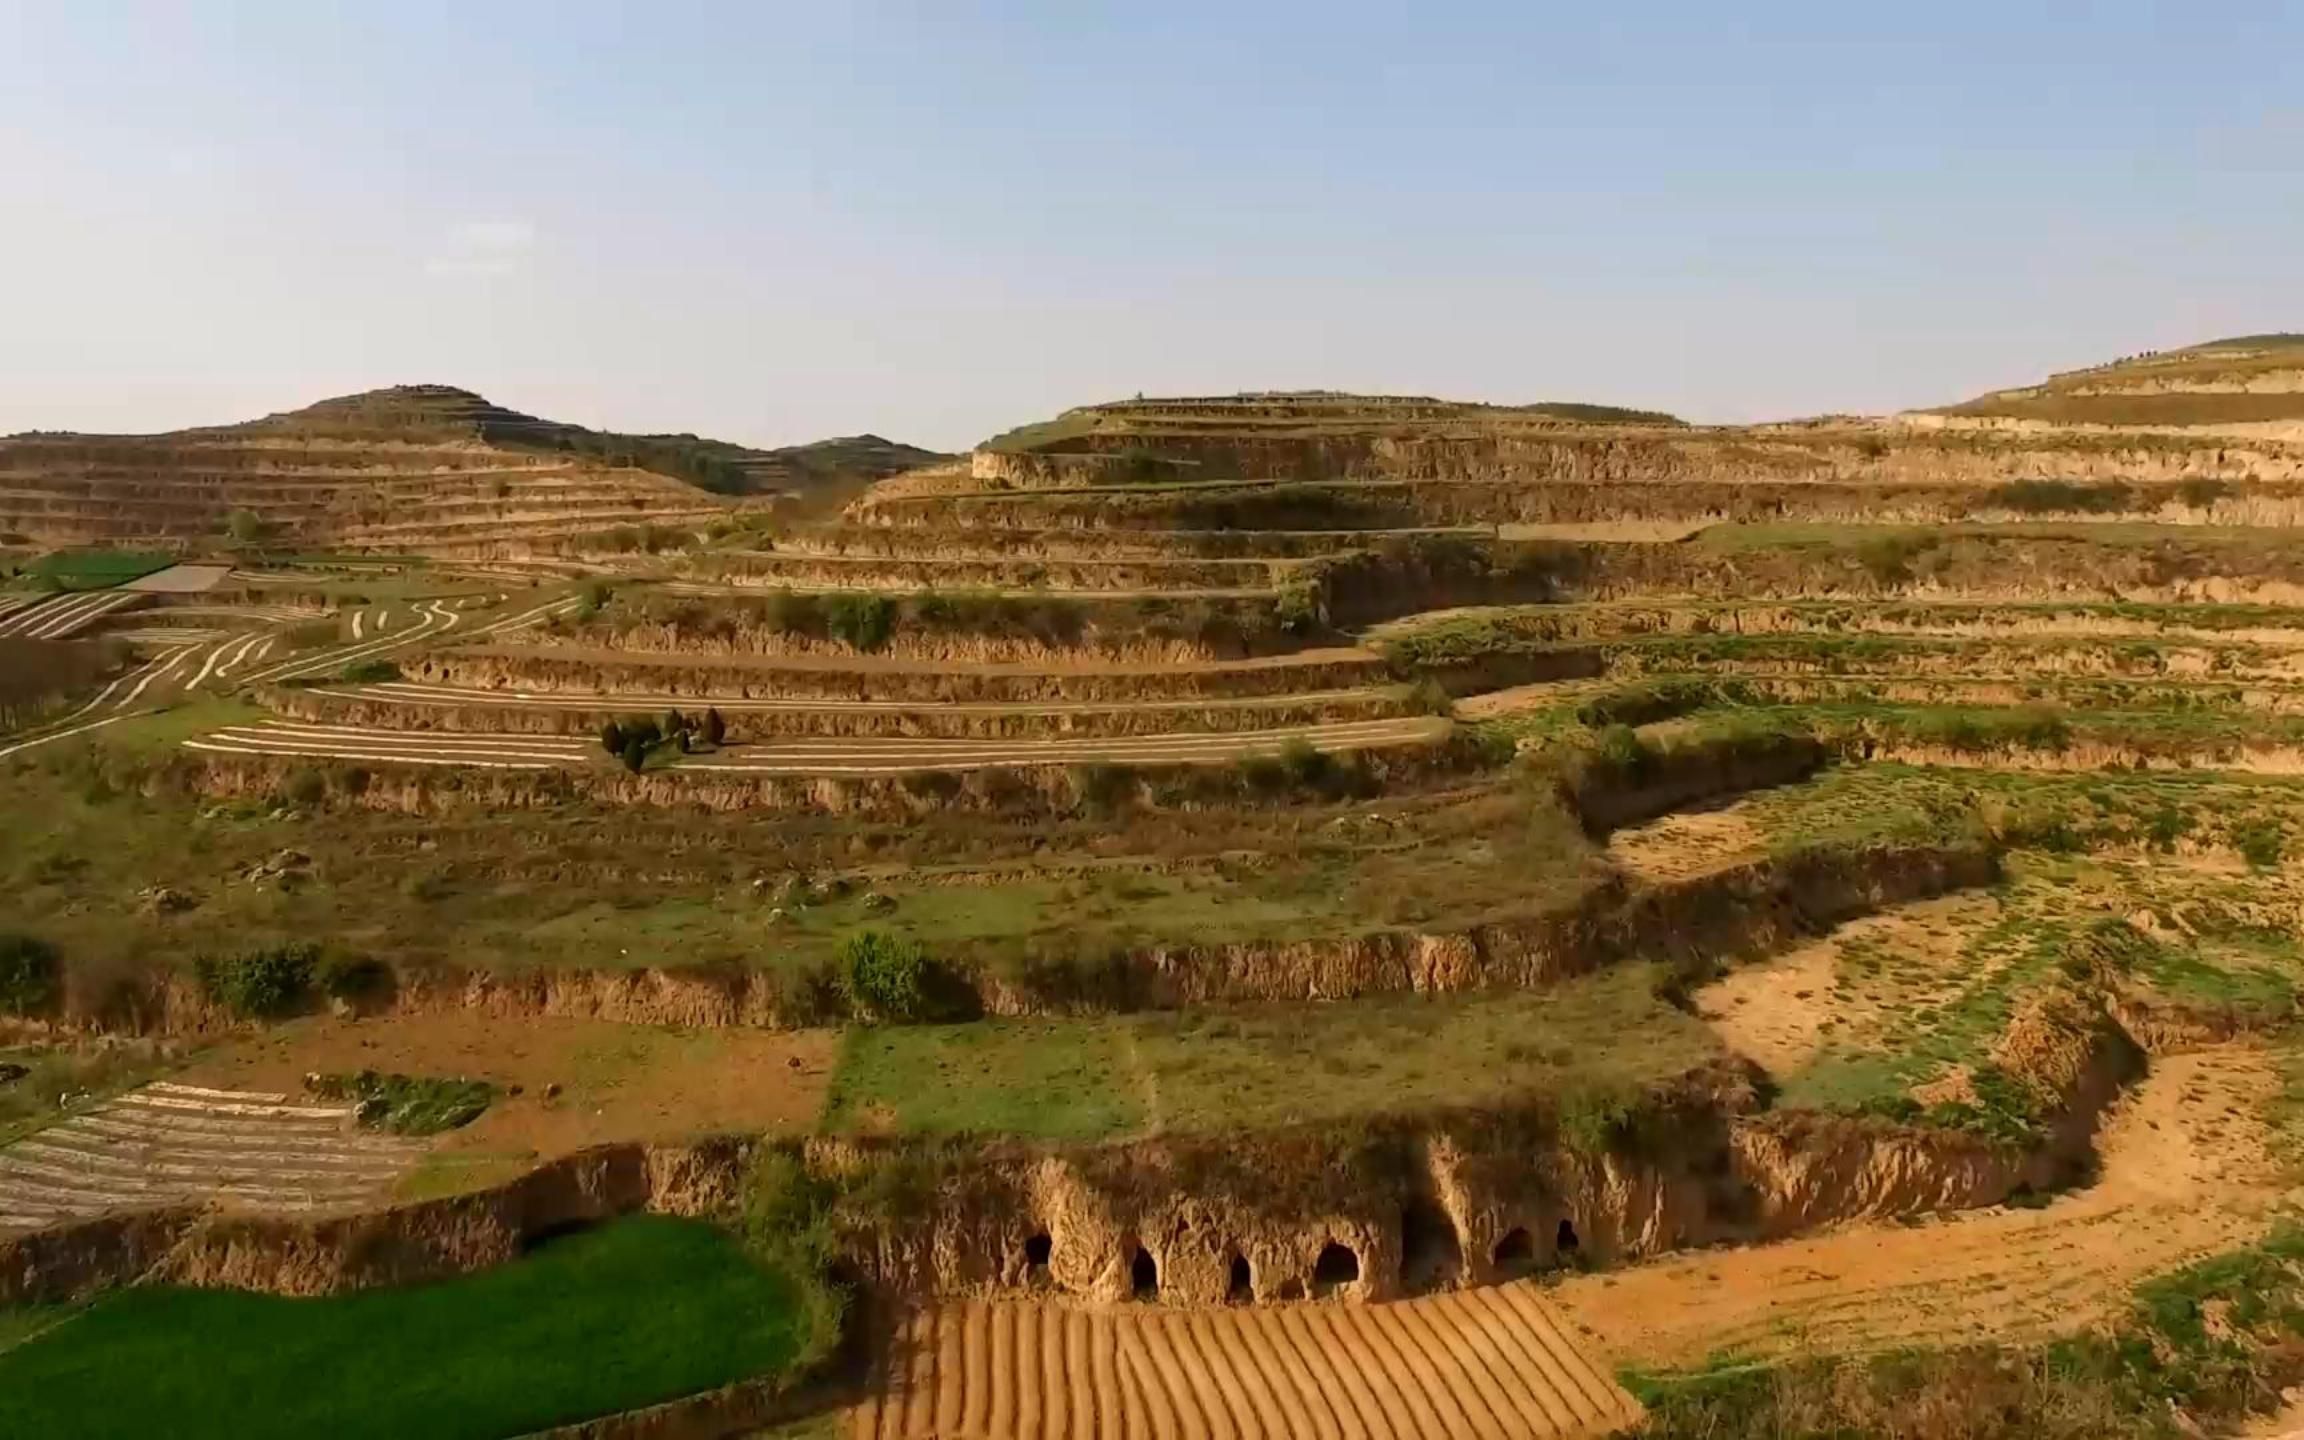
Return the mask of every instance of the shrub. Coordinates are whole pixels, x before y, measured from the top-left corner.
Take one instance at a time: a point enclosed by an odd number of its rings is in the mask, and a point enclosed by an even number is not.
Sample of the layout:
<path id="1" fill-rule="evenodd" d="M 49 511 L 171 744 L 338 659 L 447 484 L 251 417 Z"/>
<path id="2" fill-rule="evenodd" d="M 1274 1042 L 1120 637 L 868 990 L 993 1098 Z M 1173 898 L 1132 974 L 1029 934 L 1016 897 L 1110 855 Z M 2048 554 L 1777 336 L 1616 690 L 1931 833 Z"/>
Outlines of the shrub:
<path id="1" fill-rule="evenodd" d="M 1300 786 L 1309 787 L 1317 785 L 1328 773 L 1332 763 L 1330 756 L 1316 748 L 1309 740 L 1301 736 L 1292 738 L 1283 744 L 1278 760 L 1288 778 Z"/>
<path id="2" fill-rule="evenodd" d="M 2082 483 L 2045 479 L 2026 479 L 2007 482 L 1984 492 L 1985 505 L 2028 514 L 2073 513 L 2103 514 L 2135 509 L 2135 498 L 2128 484 L 2116 481 Z"/>
<path id="3" fill-rule="evenodd" d="M 300 768 L 291 772 L 282 783 L 281 796 L 292 804 L 309 807 L 323 803 L 327 794 L 326 777 L 316 769 Z"/>
<path id="4" fill-rule="evenodd" d="M 1415 713 L 1450 718 L 1454 713 L 1454 700 L 1444 685 L 1427 675 L 1417 680 L 1410 688 L 1404 702 L 1406 708 Z"/>
<path id="5" fill-rule="evenodd" d="M 1111 814 L 1126 806 L 1135 797 L 1138 781 L 1137 773 L 1129 766 L 1104 762 L 1090 762 L 1072 767 L 1068 776 L 1078 805 L 1097 815 Z"/>
<path id="6" fill-rule="evenodd" d="M 901 1023 L 925 1018 L 929 1006 L 928 985 L 930 964 L 924 950 L 916 941 L 872 929 L 848 936 L 841 947 L 836 985 L 857 1015 L 871 1021 Z"/>
<path id="7" fill-rule="evenodd" d="M 389 965 L 375 957 L 330 955 L 320 961 L 315 978 L 318 991 L 329 998 L 353 1005 L 381 998 L 391 991 L 396 978 Z"/>
<path id="8" fill-rule="evenodd" d="M 370 659 L 356 662 L 345 667 L 340 677 L 344 683 L 380 683 L 400 680 L 402 673 L 395 662 L 379 659 Z"/>
<path id="9" fill-rule="evenodd" d="M 1855 546 L 1857 560 L 1873 578 L 1882 585 L 1900 584 L 1912 578 L 1911 561 L 1918 555 L 1934 547 L 1937 542 L 1932 535 L 1895 532 L 1867 537 Z"/>
<path id="10" fill-rule="evenodd" d="M 309 1000 L 320 961 L 318 947 L 308 943 L 289 943 L 226 956 L 204 955 L 195 959 L 195 975 L 205 996 L 237 1017 L 247 1019 L 274 1018 L 290 1014 Z"/>
<path id="11" fill-rule="evenodd" d="M 652 748 L 664 738 L 657 721 L 652 717 L 644 717 L 637 720 L 628 720 L 623 723 L 623 735 L 627 744 L 635 740 L 645 747 Z"/>
<path id="12" fill-rule="evenodd" d="M 23 1016 L 45 1013 L 53 1006 L 61 990 L 61 959 L 54 947 L 35 937 L 18 933 L 0 933 L 0 1012 Z"/>
<path id="13" fill-rule="evenodd" d="M 1652 753 L 1635 728 L 1627 724 L 1615 723 L 1607 726 L 1598 733 L 1595 749 L 1599 760 L 1625 778 L 1636 778 L 1645 770 Z"/>
<path id="14" fill-rule="evenodd" d="M 429 1136 L 465 1126 L 483 1114 L 499 1093 L 496 1086 L 484 1080 L 417 1077 L 366 1070 L 352 1074 L 322 1074 L 308 1079 L 307 1086 L 318 1098 L 357 1101 L 360 1123 L 400 1135 Z"/>
<path id="15" fill-rule="evenodd" d="M 1252 794 L 1266 796 L 1277 795 L 1287 787 L 1289 772 L 1278 757 L 1261 754 L 1243 755 L 1237 763 L 1242 784 Z"/>
<path id="16" fill-rule="evenodd" d="M 629 735 L 620 757 L 626 769 L 636 775 L 642 772 L 645 767 L 651 747 L 637 735 Z"/>
<path id="17" fill-rule="evenodd" d="M 603 725 L 600 734 L 601 743 L 604 751 L 609 755 L 620 757 L 625 747 L 625 735 L 622 726 L 613 719 Z"/>
<path id="18" fill-rule="evenodd" d="M 2195 477 L 2181 481 L 2177 487 L 2177 495 L 2184 505 L 2194 508 L 2208 508 L 2227 495 L 2231 489 L 2228 483 L 2220 479 L 2204 477 Z"/>
<path id="19" fill-rule="evenodd" d="M 887 597 L 874 594 L 844 594 L 831 597 L 826 606 L 826 627 L 831 636 L 861 652 L 875 652 L 885 646 L 892 632 L 895 618 L 895 605 Z"/>
<path id="20" fill-rule="evenodd" d="M 769 597 L 763 619 L 768 628 L 787 634 L 815 635 L 823 633 L 825 626 L 824 614 L 816 596 L 780 590 Z"/>
<path id="21" fill-rule="evenodd" d="M 726 732 L 725 721 L 716 708 L 708 708 L 704 716 L 702 725 L 703 737 L 710 744 L 716 747 L 724 743 Z"/>
<path id="22" fill-rule="evenodd" d="M 2284 848 L 2284 830 L 2276 819 L 2262 818 L 2236 824 L 2231 827 L 2231 836 L 2235 846 L 2253 868 L 2270 869 L 2279 866 Z"/>

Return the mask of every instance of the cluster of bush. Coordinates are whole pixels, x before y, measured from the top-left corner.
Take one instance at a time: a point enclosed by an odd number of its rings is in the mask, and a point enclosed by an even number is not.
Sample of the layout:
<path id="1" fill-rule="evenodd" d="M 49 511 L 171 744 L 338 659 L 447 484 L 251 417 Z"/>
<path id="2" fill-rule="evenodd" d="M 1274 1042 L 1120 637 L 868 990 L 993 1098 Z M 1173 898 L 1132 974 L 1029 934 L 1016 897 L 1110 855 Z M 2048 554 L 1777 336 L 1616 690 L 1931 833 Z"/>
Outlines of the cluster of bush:
<path id="1" fill-rule="evenodd" d="M 494 1084 L 478 1079 L 421 1077 L 365 1070 L 351 1074 L 323 1074 L 307 1077 L 306 1088 L 318 1098 L 356 1102 L 359 1122 L 370 1127 L 401 1135 L 428 1136 L 467 1125 L 484 1113 L 500 1092 Z"/>
<path id="2" fill-rule="evenodd" d="M 727 726 L 718 709 L 709 707 L 699 715 L 689 715 L 676 708 L 667 711 L 661 722 L 653 717 L 608 721 L 601 729 L 600 740 L 605 752 L 618 759 L 635 775 L 643 771 L 651 755 L 660 747 L 676 747 L 681 754 L 696 753 L 700 747 L 714 750 L 726 742 Z"/>
<path id="3" fill-rule="evenodd" d="M 389 967 L 374 958 L 328 953 L 310 942 L 290 942 L 226 954 L 203 954 L 194 959 L 194 977 L 205 997 L 240 1019 L 278 1019 L 298 1013 L 322 996 L 354 1005 L 374 998 L 391 988 L 392 976 Z"/>
<path id="4" fill-rule="evenodd" d="M 29 934 L 0 932 L 0 1013 L 26 1018 L 51 1012 L 61 995 L 62 969 L 60 953 L 50 944 Z"/>

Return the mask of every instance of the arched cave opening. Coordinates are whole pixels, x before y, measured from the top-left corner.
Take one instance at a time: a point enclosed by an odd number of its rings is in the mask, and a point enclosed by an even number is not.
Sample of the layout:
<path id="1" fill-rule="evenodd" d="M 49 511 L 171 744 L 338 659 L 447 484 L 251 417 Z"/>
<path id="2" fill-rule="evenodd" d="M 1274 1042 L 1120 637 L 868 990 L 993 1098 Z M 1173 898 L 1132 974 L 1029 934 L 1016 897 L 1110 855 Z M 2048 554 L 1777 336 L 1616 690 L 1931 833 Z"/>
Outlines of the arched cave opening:
<path id="1" fill-rule="evenodd" d="M 1252 1302 L 1254 1298 L 1253 1274 L 1250 1262 L 1242 1255 L 1235 1253 L 1230 1257 L 1228 1281 L 1226 1296 L 1228 1303 L 1243 1304 Z"/>
<path id="2" fill-rule="evenodd" d="M 1026 1283 L 1037 1285 L 1046 1284 L 1049 1279 L 1049 1269 L 1052 1256 L 1052 1240 L 1049 1234 L 1043 1231 L 1034 1234 L 1027 1239 L 1024 1252 L 1026 1265 L 1024 1278 Z"/>
<path id="3" fill-rule="evenodd" d="M 1498 1241 L 1492 1253 L 1494 1268 L 1501 1275 L 1514 1276 L 1526 1273 L 1534 1268 L 1535 1258 L 1532 1236 L 1526 1227 L 1515 1227 Z"/>
<path id="4" fill-rule="evenodd" d="M 1401 1214 L 1401 1250 L 1400 1277 L 1403 1289 L 1411 1294 L 1447 1287 L 1457 1280 L 1462 1268 L 1462 1247 L 1450 1218 L 1429 1200 L 1416 1199 L 1403 1206 Z"/>
<path id="5" fill-rule="evenodd" d="M 1347 1246 L 1331 1242 L 1320 1251 L 1315 1264 L 1313 1279 L 1315 1296 L 1330 1294 L 1339 1286 L 1356 1282 L 1360 1279 L 1360 1265 L 1356 1253 Z"/>
<path id="6" fill-rule="evenodd" d="M 1574 1253 L 1579 1247 L 1580 1241 L 1572 1219 L 1564 1217 L 1558 1223 L 1555 1236 L 1555 1249 L 1564 1256 Z"/>
<path id="7" fill-rule="evenodd" d="M 1149 1300 L 1157 1297 L 1159 1291 L 1158 1264 L 1149 1250 L 1140 1246 L 1136 1249 L 1131 1265 L 1131 1284 L 1134 1297 L 1140 1300 Z"/>

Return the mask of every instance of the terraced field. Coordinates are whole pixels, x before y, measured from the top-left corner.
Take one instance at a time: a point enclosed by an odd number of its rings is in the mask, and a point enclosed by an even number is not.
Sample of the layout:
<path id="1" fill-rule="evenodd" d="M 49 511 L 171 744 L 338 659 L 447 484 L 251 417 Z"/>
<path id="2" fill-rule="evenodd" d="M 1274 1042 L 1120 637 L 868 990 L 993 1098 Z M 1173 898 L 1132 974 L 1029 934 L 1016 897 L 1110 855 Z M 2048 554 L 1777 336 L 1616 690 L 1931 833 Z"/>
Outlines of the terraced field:
<path id="1" fill-rule="evenodd" d="M 807 513 L 748 506 L 619 536 L 552 527 L 484 568 L 288 557 L 198 595 L 66 596 L 0 611 L 0 627 L 65 626 L 72 655 L 128 653 L 0 745 L 0 769 L 53 823 L 0 837 L 0 883 L 63 961 L 42 1013 L 88 1026 L 217 1027 L 233 999 L 209 966 L 155 974 L 154 957 L 294 954 L 324 937 L 287 1009 L 344 1011 L 327 1044 L 454 1015 L 460 1049 L 414 1049 L 443 1072 L 550 1019 L 647 1029 L 666 1047 L 724 1028 L 792 1029 L 816 1040 L 741 1070 L 742 1091 L 812 1141 L 756 1160 L 655 1154 L 645 1184 L 752 1197 L 875 1292 L 855 1313 L 891 1316 L 856 1435 L 1595 1434 L 1641 1422 L 1611 1367 L 1770 1375 L 1787 1356 L 2042 1339 L 2121 1317 L 2132 1286 L 2271 1236 L 2294 1177 L 2304 985 L 2304 439 L 2279 430 L 2286 343 L 1920 416 L 1718 429 L 1592 406 L 1481 407 L 1408 397 L 1253 395 L 1088 406 Z M 692 1104 L 642 1084 L 595 1104 L 626 1045 L 608 1041 L 519 1072 L 544 1097 L 516 1114 L 564 1139 L 571 1109 L 615 1110 L 621 1140 L 671 1137 Z M 2097 430 L 2041 420 L 2171 378 L 2249 405 L 2145 406 Z M 423 1194 L 518 1170 L 475 1149 L 471 1170 L 425 1170 Z M 2225 1357 L 2277 1395 L 2287 1352 L 2268 1344 Z M 445 501 L 409 547 L 495 522 Z"/>
<path id="2" fill-rule="evenodd" d="M 207 1089 L 159 1082 L 96 1105 L 0 1150 L 0 1236 L 126 1209 L 181 1203 L 215 1203 L 261 1211 L 299 1211 L 356 1207 L 379 1200 L 423 1149 L 419 1143 L 359 1133 L 351 1107 L 291 1103 L 284 1094 Z"/>
<path id="3" fill-rule="evenodd" d="M 1638 1421 L 1639 1408 L 1578 1346 L 1547 1300 L 1532 1286 L 1520 1284 L 1431 1299 L 1347 1309 L 1311 1305 L 1172 1313 L 1083 1309 L 1014 1301 L 931 1306 L 909 1313 L 896 1325 L 878 1362 L 876 1392 L 854 1415 L 848 1432 L 862 1440 L 1100 1437 L 1263 1436 L 1286 1437 L 1566 1437 L 1607 1435 Z"/>

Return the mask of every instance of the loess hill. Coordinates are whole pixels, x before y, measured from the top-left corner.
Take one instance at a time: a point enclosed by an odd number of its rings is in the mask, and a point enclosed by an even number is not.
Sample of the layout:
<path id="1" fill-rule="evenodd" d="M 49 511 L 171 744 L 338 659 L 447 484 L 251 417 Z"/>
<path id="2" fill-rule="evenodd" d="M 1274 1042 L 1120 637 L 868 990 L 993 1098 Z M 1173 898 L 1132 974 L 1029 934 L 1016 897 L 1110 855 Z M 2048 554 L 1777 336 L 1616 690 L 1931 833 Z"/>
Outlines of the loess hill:
<path id="1" fill-rule="evenodd" d="M 453 387 L 419 384 L 342 397 L 250 422 L 137 437 L 36 432 L 0 439 L 0 540 L 17 547 L 152 542 L 194 547 L 223 540 L 236 513 L 255 516 L 267 538 L 300 546 L 474 556 L 526 553 L 561 537 L 632 525 L 701 525 L 744 497 L 795 495 L 852 486 L 941 457 L 871 435 L 766 451 L 687 435 L 633 435 L 597 431 L 520 414 Z"/>
<path id="2" fill-rule="evenodd" d="M 755 1190 L 865 1288 L 861 1434 L 1010 1433 L 982 1416 L 1069 1416 L 1030 1433 L 1113 1433 L 1122 1409 L 1180 1433 L 1276 1433 L 1290 1392 L 1386 1419 L 1296 1433 L 1600 1435 L 1648 1406 L 1646 1437 L 1897 1432 L 1881 1414 L 2092 1405 L 2090 1434 L 2211 1433 L 2304 1380 L 2296 1233 L 2274 1225 L 2304 1143 L 2304 438 L 2217 405 L 2292 403 L 2296 339 L 2268 335 L 2143 356 L 1938 412 L 1713 428 L 1642 410 L 1308 392 L 1133 400 L 1072 410 L 873 482 L 825 481 L 813 506 L 714 508 L 651 525 L 588 516 L 527 539 L 549 566 L 307 557 L 248 564 L 203 593 L 0 591 L 0 632 L 83 660 L 0 743 L 0 784 L 43 823 L 0 831 L 5 924 L 49 948 L 54 985 L 14 1004 L 65 1034 L 138 1035 L 164 1048 L 40 1049 L 37 1093 L 1 1094 L 0 1295 L 63 1235 L 132 1279 L 143 1258 L 100 1249 L 119 1210 L 241 1163 L 189 1099 L 228 1105 L 346 1070 L 487 1081 L 495 1096 L 467 1127 L 356 1146 L 393 1197 L 459 1207 L 439 1231 L 415 1208 L 167 1220 L 171 1274 L 192 1283 L 368 1285 L 509 1255 L 559 1225 Z M 301 453 L 376 442 L 603 475 L 612 446 L 430 392 L 386 392 L 220 433 L 253 456 L 281 424 Z M 166 1174 L 98 1138 L 130 1125 L 194 1154 Z M 140 1099 L 96 1061 L 187 1088 Z M 102 1101 L 37 1107 L 69 1083 Z"/>

